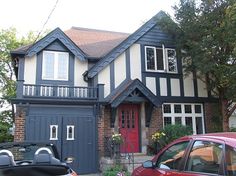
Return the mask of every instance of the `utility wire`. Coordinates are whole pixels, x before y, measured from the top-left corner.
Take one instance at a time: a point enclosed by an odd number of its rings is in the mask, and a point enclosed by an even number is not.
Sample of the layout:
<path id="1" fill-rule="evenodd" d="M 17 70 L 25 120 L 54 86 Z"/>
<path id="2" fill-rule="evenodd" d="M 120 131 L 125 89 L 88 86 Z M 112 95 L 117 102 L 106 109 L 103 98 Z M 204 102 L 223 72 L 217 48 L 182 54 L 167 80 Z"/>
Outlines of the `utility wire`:
<path id="1" fill-rule="evenodd" d="M 43 25 L 42 29 L 40 30 L 34 42 L 33 41 L 33 45 L 34 45 L 36 41 L 37 41 L 41 34 L 44 28 L 48 22 L 51 17 L 52 14 L 56 8 L 59 1 L 60 0 L 57 0 L 54 6 L 53 7 L 53 8 L 48 16 L 48 17 Z"/>

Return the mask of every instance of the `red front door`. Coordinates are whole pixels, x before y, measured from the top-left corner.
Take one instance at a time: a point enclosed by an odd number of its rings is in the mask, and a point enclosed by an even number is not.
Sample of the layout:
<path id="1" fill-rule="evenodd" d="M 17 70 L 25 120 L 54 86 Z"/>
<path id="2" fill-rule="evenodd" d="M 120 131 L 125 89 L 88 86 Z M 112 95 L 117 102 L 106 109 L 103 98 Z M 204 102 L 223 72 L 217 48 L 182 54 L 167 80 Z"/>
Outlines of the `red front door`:
<path id="1" fill-rule="evenodd" d="M 138 105 L 128 104 L 123 104 L 119 106 L 118 114 L 119 112 L 119 124 L 120 132 L 124 140 L 124 142 L 121 146 L 121 151 L 122 153 L 131 152 L 139 152 L 139 122 L 138 118 L 139 116 L 138 114 L 139 110 Z"/>

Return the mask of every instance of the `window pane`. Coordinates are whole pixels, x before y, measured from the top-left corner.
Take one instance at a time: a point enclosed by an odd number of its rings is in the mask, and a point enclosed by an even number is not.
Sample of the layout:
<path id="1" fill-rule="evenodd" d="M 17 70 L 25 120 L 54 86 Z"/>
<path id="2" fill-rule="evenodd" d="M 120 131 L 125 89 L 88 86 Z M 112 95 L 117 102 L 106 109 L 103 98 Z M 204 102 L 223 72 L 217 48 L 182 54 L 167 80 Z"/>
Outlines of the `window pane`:
<path id="1" fill-rule="evenodd" d="M 192 128 L 192 117 L 185 117 L 185 121 L 186 125 Z"/>
<path id="2" fill-rule="evenodd" d="M 182 112 L 181 109 L 181 105 L 174 105 L 174 112 L 177 113 L 181 113 Z"/>
<path id="3" fill-rule="evenodd" d="M 236 175 L 236 149 L 230 146 L 226 146 L 226 163 L 228 175 Z"/>
<path id="4" fill-rule="evenodd" d="M 191 105 L 184 105 L 185 109 L 185 113 L 192 113 Z"/>
<path id="5" fill-rule="evenodd" d="M 202 134 L 203 132 L 203 128 L 202 117 L 196 117 L 196 133 L 198 134 Z"/>
<path id="6" fill-rule="evenodd" d="M 58 53 L 58 72 L 57 79 L 64 80 L 68 80 L 68 64 L 69 58 L 68 53 Z"/>
<path id="7" fill-rule="evenodd" d="M 159 168 L 168 169 L 172 169 L 177 170 L 182 160 L 182 158 L 184 154 L 185 150 L 187 147 L 189 142 L 187 140 L 186 142 L 182 142 L 174 145 L 167 149 L 159 158 L 156 163 L 157 167 Z"/>
<path id="8" fill-rule="evenodd" d="M 147 70 L 155 70 L 155 60 L 154 56 L 155 58 L 154 53 L 154 48 L 146 48 L 146 55 L 147 59 L 146 57 L 147 61 L 146 65 L 147 63 Z"/>
<path id="9" fill-rule="evenodd" d="M 44 52 L 43 55 L 43 69 L 42 73 L 43 71 L 42 75 L 43 73 L 42 78 L 45 79 L 54 79 L 54 66 L 55 62 L 54 53 L 48 52 Z"/>
<path id="10" fill-rule="evenodd" d="M 198 172 L 215 174 L 219 174 L 220 162 L 221 164 L 222 156 L 222 151 L 223 145 L 221 144 L 216 143 L 207 141 L 196 141 L 194 144 L 190 154 L 187 162 L 187 166 L 186 170 L 191 171 Z"/>
<path id="11" fill-rule="evenodd" d="M 164 126 L 172 124 L 171 123 L 171 117 L 164 117 Z"/>
<path id="12" fill-rule="evenodd" d="M 171 49 L 172 50 L 168 49 L 167 48 L 167 52 L 168 66 L 168 71 L 171 72 L 177 72 L 177 61 L 176 57 L 175 50 Z"/>
<path id="13" fill-rule="evenodd" d="M 121 119 L 121 124 L 122 128 L 125 128 L 125 112 L 123 110 L 121 113 L 122 118 Z"/>
<path id="14" fill-rule="evenodd" d="M 175 117 L 175 124 L 182 124 L 181 118 L 182 119 L 181 117 L 180 117 Z"/>
<path id="15" fill-rule="evenodd" d="M 164 70 L 164 66 L 163 55 L 163 50 L 159 48 L 157 50 L 156 48 L 157 62 L 157 70 Z"/>
<path id="16" fill-rule="evenodd" d="M 195 105 L 195 113 L 201 113 L 201 105 Z"/>
<path id="17" fill-rule="evenodd" d="M 171 105 L 169 104 L 165 104 L 164 107 L 164 113 L 171 113 Z"/>

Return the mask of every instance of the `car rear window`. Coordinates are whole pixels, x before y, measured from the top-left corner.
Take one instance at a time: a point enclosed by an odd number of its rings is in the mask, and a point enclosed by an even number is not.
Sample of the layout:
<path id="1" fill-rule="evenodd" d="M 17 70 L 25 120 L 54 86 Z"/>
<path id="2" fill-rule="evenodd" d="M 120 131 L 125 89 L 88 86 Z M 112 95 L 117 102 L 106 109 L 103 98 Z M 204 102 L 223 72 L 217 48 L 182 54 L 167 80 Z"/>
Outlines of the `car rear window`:
<path id="1" fill-rule="evenodd" d="M 35 152 L 38 151 L 36 150 L 42 147 L 42 146 L 32 145 L 26 145 L 22 146 L 10 146 L 6 148 L 3 149 L 6 149 L 12 152 L 15 161 L 24 160 L 33 160 Z M 52 147 L 50 146 L 44 146 L 45 147 L 46 147 L 52 151 L 53 154 L 53 152 Z"/>

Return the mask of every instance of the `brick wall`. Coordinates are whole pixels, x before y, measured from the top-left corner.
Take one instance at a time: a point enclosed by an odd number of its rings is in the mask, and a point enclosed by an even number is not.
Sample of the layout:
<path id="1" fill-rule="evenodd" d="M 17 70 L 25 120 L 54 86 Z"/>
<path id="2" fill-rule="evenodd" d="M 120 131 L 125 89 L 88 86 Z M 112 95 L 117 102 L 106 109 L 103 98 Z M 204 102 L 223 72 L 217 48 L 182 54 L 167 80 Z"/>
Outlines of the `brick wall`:
<path id="1" fill-rule="evenodd" d="M 106 141 L 106 139 L 112 135 L 112 131 L 110 127 L 111 110 L 110 107 L 106 106 L 107 107 L 102 106 L 100 110 L 100 117 L 98 119 L 98 143 L 99 153 L 100 157 L 105 155 L 105 150 L 107 150 Z"/>
<path id="2" fill-rule="evenodd" d="M 16 107 L 15 125 L 15 129 L 14 140 L 15 142 L 19 141 L 23 141 L 25 138 L 25 123 L 26 109 L 22 107 Z"/>
<path id="3" fill-rule="evenodd" d="M 205 103 L 204 106 L 205 115 L 204 113 L 205 119 L 206 134 L 207 133 L 219 131 L 221 131 L 222 123 L 220 119 L 218 118 L 220 118 L 219 111 L 219 104 L 217 103 Z"/>
<path id="4" fill-rule="evenodd" d="M 151 135 L 157 131 L 162 129 L 163 127 L 163 121 L 162 112 L 162 108 L 158 107 L 154 107 L 152 114 L 152 119 L 151 117 L 150 125 L 147 132 L 147 136 L 150 144 L 151 139 Z"/>

